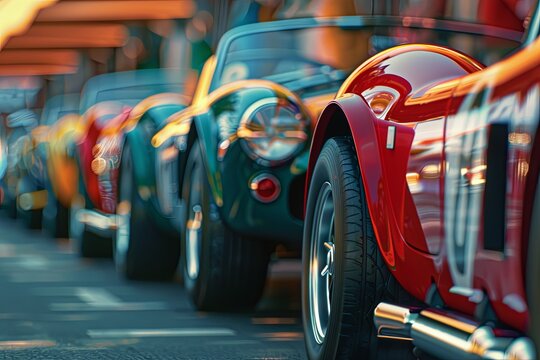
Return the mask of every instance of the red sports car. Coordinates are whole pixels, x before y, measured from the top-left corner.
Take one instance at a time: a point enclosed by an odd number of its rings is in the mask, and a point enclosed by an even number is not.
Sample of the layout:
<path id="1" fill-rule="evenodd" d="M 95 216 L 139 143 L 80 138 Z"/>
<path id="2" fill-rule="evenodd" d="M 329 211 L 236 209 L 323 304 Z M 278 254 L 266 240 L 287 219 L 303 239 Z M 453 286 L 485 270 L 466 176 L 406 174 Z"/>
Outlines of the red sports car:
<path id="1" fill-rule="evenodd" d="M 540 111 L 540 15 L 536 9 L 521 49 L 504 59 L 486 67 L 464 53 L 433 45 L 405 45 L 392 48 L 374 56 L 358 68 L 344 83 L 337 96 L 321 114 L 313 139 L 308 172 L 304 238 L 303 313 L 308 355 L 313 359 L 348 358 L 361 354 L 367 358 L 403 358 L 424 353 L 440 358 L 459 359 L 536 359 L 535 344 L 539 346 L 540 318 L 540 191 L 538 186 L 540 165 L 540 139 L 537 135 Z"/>

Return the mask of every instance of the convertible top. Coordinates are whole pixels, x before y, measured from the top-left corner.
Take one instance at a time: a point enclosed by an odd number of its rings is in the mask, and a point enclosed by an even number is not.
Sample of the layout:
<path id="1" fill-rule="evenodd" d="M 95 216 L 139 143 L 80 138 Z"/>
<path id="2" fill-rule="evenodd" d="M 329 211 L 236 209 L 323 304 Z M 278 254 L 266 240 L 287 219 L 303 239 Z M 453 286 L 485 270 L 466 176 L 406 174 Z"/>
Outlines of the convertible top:
<path id="1" fill-rule="evenodd" d="M 79 111 L 83 115 L 92 105 L 106 101 L 118 101 L 123 102 L 129 105 L 134 105 L 145 98 L 157 94 L 166 92 L 183 93 L 185 88 L 185 75 L 187 72 L 180 69 L 147 69 L 145 70 L 140 70 L 121 72 L 99 75 L 88 80 L 83 90 L 81 98 Z"/>

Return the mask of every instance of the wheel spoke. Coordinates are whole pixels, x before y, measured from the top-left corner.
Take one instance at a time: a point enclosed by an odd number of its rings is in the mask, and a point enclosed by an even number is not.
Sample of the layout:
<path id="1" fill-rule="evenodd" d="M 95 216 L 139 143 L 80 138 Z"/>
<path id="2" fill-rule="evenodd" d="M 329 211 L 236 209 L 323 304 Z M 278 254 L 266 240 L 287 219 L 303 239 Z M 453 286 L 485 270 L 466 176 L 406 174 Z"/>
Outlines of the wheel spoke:
<path id="1" fill-rule="evenodd" d="M 321 272 L 321 276 L 323 276 L 323 277 L 327 275 L 329 273 L 329 269 L 328 265 L 326 265 Z"/>

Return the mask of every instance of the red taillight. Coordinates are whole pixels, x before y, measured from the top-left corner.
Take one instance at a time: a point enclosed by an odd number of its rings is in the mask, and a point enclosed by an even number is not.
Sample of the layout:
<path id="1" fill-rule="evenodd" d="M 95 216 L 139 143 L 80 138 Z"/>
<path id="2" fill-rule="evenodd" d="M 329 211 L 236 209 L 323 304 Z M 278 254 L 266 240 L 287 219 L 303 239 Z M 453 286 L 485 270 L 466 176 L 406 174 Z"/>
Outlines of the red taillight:
<path id="1" fill-rule="evenodd" d="M 254 197 L 259 201 L 264 203 L 268 203 L 276 200 L 280 193 L 281 187 L 278 179 L 272 175 L 268 174 L 262 174 L 257 176 L 252 180 L 250 184 L 250 188 Z"/>

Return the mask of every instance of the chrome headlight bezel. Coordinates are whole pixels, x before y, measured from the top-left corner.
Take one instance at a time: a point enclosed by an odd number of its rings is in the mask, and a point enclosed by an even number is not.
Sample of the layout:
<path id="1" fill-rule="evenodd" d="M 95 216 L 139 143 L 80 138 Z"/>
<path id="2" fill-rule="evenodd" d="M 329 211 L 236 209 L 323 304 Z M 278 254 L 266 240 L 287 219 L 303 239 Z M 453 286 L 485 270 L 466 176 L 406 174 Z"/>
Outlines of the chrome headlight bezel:
<path id="1" fill-rule="evenodd" d="M 236 134 L 240 141 L 242 147 L 246 154 L 253 160 L 261 165 L 270 167 L 282 165 L 297 156 L 304 148 L 309 136 L 308 132 L 310 123 L 308 115 L 296 104 L 285 98 L 272 97 L 259 100 L 250 105 L 244 112 L 241 118 Z M 264 152 L 271 151 L 272 142 L 281 141 L 281 147 L 290 146 L 288 149 L 278 156 L 269 156 Z M 262 139 L 267 142 L 261 148 L 260 144 L 256 145 L 256 142 Z M 273 116 L 269 117 L 267 112 L 273 112 Z M 281 123 L 273 123 L 277 120 L 281 120 Z M 286 146 L 286 142 L 291 143 Z"/>

